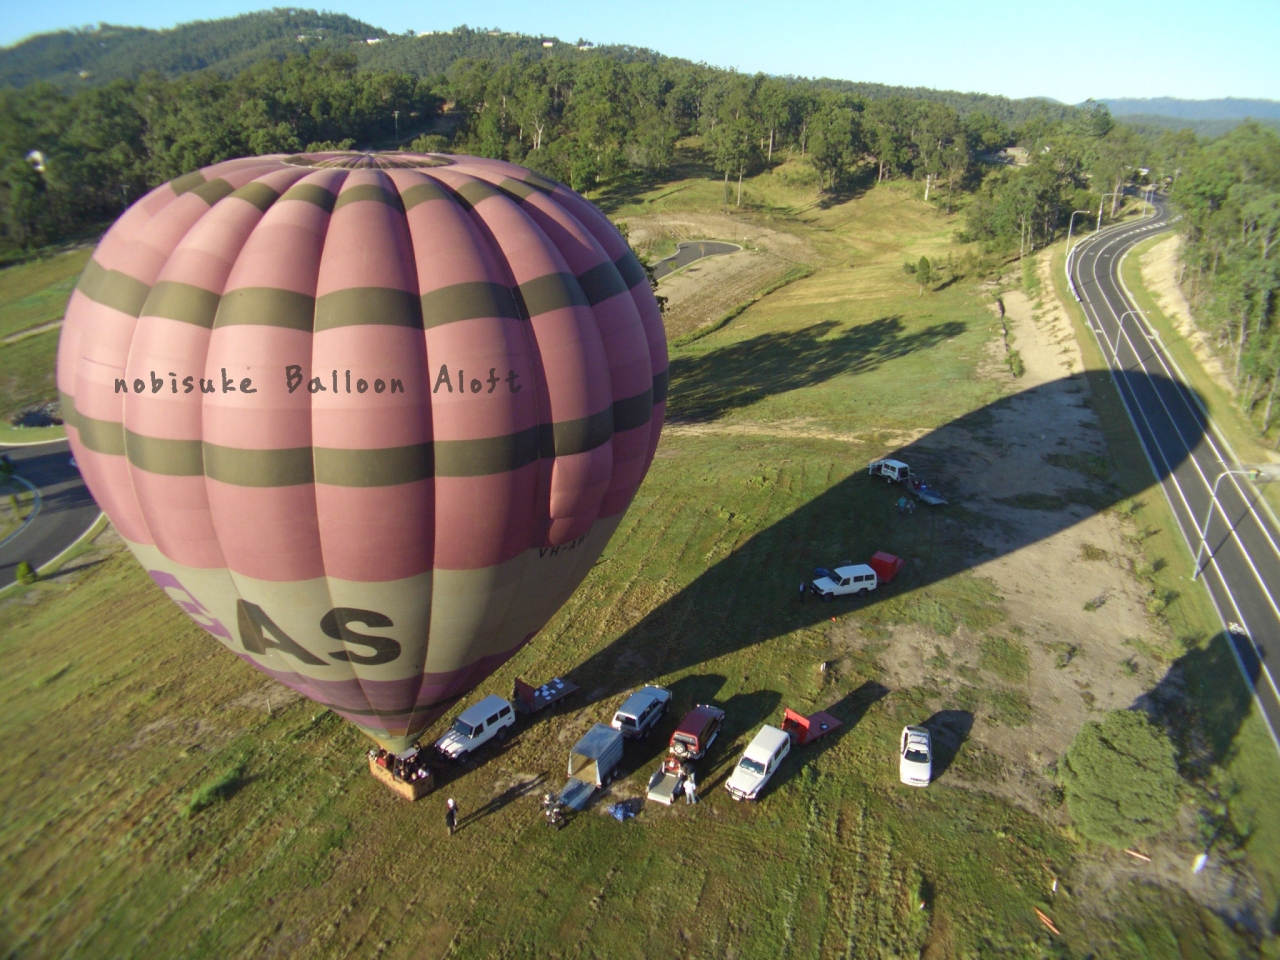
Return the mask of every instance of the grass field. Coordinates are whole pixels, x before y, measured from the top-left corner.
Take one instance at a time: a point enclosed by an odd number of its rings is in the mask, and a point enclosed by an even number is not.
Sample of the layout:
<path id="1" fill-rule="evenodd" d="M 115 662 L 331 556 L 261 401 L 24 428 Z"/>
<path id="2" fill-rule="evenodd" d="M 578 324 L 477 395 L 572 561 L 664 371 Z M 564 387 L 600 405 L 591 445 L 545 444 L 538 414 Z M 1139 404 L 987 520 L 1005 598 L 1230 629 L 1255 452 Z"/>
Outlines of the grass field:
<path id="1" fill-rule="evenodd" d="M 5 419 L 26 405 L 53 400 L 57 397 L 54 376 L 58 331 L 53 325 L 60 321 L 73 288 L 92 251 L 86 247 L 0 269 L 0 415 Z M 28 438 L 26 431 L 11 432 L 6 422 L 0 429 L 0 442 L 16 442 Z"/>
<path id="2" fill-rule="evenodd" d="M 986 431 L 1017 386 L 989 373 L 988 348 L 998 333 L 983 289 L 963 278 L 923 297 L 901 264 L 923 254 L 946 261 L 956 223 L 896 185 L 820 205 L 800 171 L 773 173 L 748 183 L 742 217 L 796 235 L 816 250 L 815 273 L 767 296 L 718 331 L 673 349 L 669 426 L 650 473 L 605 555 L 549 627 L 477 692 L 509 693 L 513 677 L 571 676 L 586 694 L 563 713 L 539 719 L 477 764 L 446 772 L 443 789 L 414 805 L 394 797 L 364 773 L 363 739 L 341 721 L 275 686 L 229 655 L 161 595 L 127 554 L 105 547 L 76 557 L 77 571 L 18 592 L 0 611 L 0 941 L 9 957 L 496 957 L 1237 957 L 1256 952 L 1258 938 L 1172 882 L 1154 882 L 1114 869 L 1115 856 L 1076 841 L 1057 802 L 1015 804 L 1001 785 L 1021 776 L 986 739 L 1016 734 L 1052 705 L 1028 699 L 1044 628 L 1018 619 L 992 579 L 970 572 L 975 539 L 993 521 L 959 504 L 912 525 L 891 509 L 899 492 L 864 477 L 867 460 L 961 421 Z M 538 816 L 538 795 L 561 784 L 569 745 L 642 681 L 671 687 L 675 712 L 710 699 L 727 709 L 725 732 L 700 770 L 703 801 L 695 807 L 648 808 L 627 824 L 590 809 L 556 834 Z M 1231 811 L 1253 834 L 1230 851 L 1246 872 L 1273 849 L 1266 758 L 1196 592 L 1179 582 L 1180 595 L 1151 620 L 1139 658 L 1157 678 L 1174 662 L 1194 661 L 1201 702 L 1217 698 L 1214 748 L 1239 789 Z M 846 723 L 837 733 L 793 753 L 758 805 L 735 804 L 720 787 L 740 749 L 763 721 L 778 722 L 783 707 L 828 709 Z M 1126 453 L 1125 424 L 1094 374 L 1095 411 L 1119 473 L 1106 511 L 1124 512 L 1151 560 L 1178 554 L 1149 478 Z M 874 599 L 846 604 L 797 603 L 796 584 L 814 565 L 887 547 L 912 561 L 899 586 Z M 636 222 L 672 211 L 722 215 L 721 184 L 694 177 L 609 201 L 611 216 Z M 962 725 L 953 742 L 939 741 L 939 781 L 925 791 L 897 786 L 895 743 L 902 724 L 931 718 Z M 902 635 L 973 643 L 973 667 L 935 653 L 926 682 L 893 683 L 884 659 Z M 638 796 L 663 747 L 658 737 L 629 749 L 614 797 Z M 444 836 L 443 797 L 459 799 L 463 828 Z M 1156 589 L 1171 576 L 1172 560 L 1149 574 Z M 1031 777 L 1047 797 L 1053 788 L 1043 766 Z M 1036 919 L 1036 907 L 1054 918 L 1059 938 Z"/>

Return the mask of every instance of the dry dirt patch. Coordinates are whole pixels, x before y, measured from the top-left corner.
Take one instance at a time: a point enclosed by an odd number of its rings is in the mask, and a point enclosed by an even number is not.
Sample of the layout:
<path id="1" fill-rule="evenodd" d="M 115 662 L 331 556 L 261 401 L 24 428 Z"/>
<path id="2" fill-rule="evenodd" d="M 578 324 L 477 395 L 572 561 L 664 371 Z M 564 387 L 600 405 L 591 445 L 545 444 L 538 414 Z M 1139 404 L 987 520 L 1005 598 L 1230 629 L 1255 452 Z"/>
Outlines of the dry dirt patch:
<path id="1" fill-rule="evenodd" d="M 992 408 L 990 419 L 971 430 L 949 432 L 938 459 L 947 464 L 943 485 L 957 504 L 991 521 L 978 528 L 973 573 L 993 582 L 1009 617 L 1006 625 L 991 632 L 1025 649 L 1028 669 L 1024 679 L 995 676 L 983 661 L 982 644 L 991 638 L 961 628 L 948 638 L 914 626 L 897 627 L 880 658 L 890 689 L 922 686 L 940 689 L 939 706 L 963 684 L 1024 697 L 1032 709 L 1029 721 L 1020 724 L 990 707 L 979 709 L 969 738 L 1001 759 L 1004 775 L 974 784 L 1046 814 L 1051 783 L 1046 771 L 1066 749 L 1078 728 L 1095 712 L 1131 706 L 1158 679 L 1162 666 L 1142 660 L 1125 641 L 1157 630 L 1145 609 L 1146 588 L 1129 573 L 1131 565 L 1141 562 L 1117 510 L 1097 511 L 1077 501 L 1104 503 L 1115 494 L 1106 486 L 1106 449 L 1091 408 L 1079 350 L 1059 304 L 1037 305 L 1017 291 L 1003 295 L 1012 346 L 1022 354 L 1026 372 L 1015 380 L 1005 360 L 1003 343 L 997 338 L 987 374 L 1009 382 L 1012 396 Z"/>
<path id="2" fill-rule="evenodd" d="M 1228 396 L 1236 396 L 1235 388 L 1226 374 L 1218 358 L 1210 349 L 1201 331 L 1192 318 L 1190 307 L 1178 282 L 1181 265 L 1180 259 L 1183 237 L 1179 234 L 1174 234 L 1153 246 L 1139 257 L 1139 264 L 1143 283 L 1160 309 L 1190 345 L 1203 369 Z"/>

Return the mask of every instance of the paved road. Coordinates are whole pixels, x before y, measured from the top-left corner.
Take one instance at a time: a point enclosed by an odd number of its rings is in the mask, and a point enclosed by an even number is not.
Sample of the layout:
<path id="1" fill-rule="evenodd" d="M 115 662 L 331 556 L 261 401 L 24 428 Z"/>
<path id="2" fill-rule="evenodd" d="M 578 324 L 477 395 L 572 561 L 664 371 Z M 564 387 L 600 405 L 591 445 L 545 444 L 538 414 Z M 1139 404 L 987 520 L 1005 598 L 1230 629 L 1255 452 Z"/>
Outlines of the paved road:
<path id="1" fill-rule="evenodd" d="M 0 447 L 0 453 L 7 454 L 15 466 L 15 473 L 32 484 L 40 494 L 40 506 L 33 520 L 23 529 L 0 544 L 0 589 L 14 582 L 18 562 L 27 560 L 37 569 L 51 560 L 76 541 L 95 521 L 100 512 L 76 468 L 71 465 L 68 441 L 29 446 Z"/>
<path id="2" fill-rule="evenodd" d="M 712 241 L 690 241 L 678 243 L 677 252 L 654 264 L 654 278 L 660 280 L 666 275 L 705 257 L 737 252 L 743 249 L 739 245 L 726 242 Z"/>
<path id="3" fill-rule="evenodd" d="M 1154 217 L 1105 230 L 1079 243 L 1070 259 L 1069 270 L 1077 293 L 1110 364 L 1119 389 L 1156 475 L 1165 477 L 1161 484 L 1193 555 L 1198 551 L 1214 484 L 1218 489 L 1200 563 L 1203 577 L 1225 626 L 1239 625 L 1230 632 L 1241 669 L 1254 688 L 1275 739 L 1280 727 L 1280 700 L 1271 671 L 1280 666 L 1280 611 L 1272 591 L 1280 582 L 1280 534 L 1249 480 L 1223 471 L 1240 467 L 1160 342 L 1158 333 L 1143 320 L 1118 275 L 1125 252 L 1154 233 L 1169 229 L 1171 213 L 1158 199 Z"/>

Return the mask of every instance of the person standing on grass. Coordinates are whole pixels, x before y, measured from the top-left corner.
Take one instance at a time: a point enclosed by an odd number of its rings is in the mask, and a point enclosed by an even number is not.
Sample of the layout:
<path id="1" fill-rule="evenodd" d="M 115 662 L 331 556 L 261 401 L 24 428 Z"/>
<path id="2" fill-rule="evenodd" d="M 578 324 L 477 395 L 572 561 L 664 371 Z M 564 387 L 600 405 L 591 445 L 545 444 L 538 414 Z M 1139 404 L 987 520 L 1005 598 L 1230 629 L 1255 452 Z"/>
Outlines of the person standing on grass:
<path id="1" fill-rule="evenodd" d="M 696 794 L 696 785 L 694 773 L 691 769 L 684 785 L 685 797 L 687 805 L 695 805 L 698 801 Z"/>
<path id="2" fill-rule="evenodd" d="M 451 796 L 446 802 L 445 821 L 449 837 L 453 835 L 457 824 L 457 803 Z"/>

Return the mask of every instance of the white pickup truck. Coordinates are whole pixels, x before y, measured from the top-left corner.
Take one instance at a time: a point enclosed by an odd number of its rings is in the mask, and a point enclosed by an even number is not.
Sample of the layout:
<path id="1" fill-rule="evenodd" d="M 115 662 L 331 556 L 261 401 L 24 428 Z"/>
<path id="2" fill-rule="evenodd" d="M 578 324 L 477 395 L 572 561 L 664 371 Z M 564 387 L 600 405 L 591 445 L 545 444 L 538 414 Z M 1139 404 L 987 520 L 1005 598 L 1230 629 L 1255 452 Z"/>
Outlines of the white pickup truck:
<path id="1" fill-rule="evenodd" d="M 830 601 L 839 596 L 855 595 L 873 591 L 878 587 L 879 581 L 875 570 L 868 564 L 855 564 L 839 567 L 811 582 L 810 591 L 825 601 Z"/>

